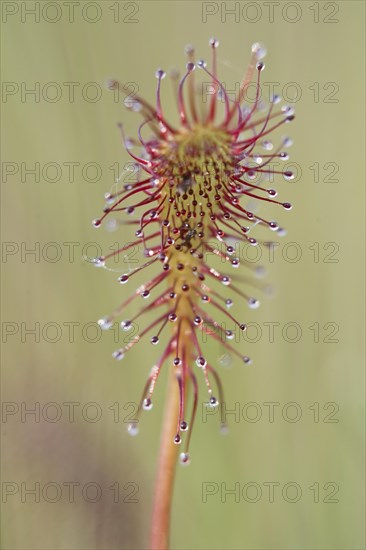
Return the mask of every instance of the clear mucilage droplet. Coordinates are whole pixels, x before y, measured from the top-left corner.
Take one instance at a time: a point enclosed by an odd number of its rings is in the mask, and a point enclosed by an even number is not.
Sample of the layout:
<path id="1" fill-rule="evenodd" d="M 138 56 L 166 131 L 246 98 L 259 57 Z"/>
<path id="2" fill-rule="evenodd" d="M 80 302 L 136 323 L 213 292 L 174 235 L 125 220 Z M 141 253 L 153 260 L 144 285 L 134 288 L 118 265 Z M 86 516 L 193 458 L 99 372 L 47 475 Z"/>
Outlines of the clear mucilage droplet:
<path id="1" fill-rule="evenodd" d="M 252 309 L 257 309 L 260 305 L 260 301 L 255 298 L 249 298 L 248 303 L 249 307 Z"/>
<path id="2" fill-rule="evenodd" d="M 125 321 L 121 321 L 120 325 L 122 330 L 126 331 L 130 331 L 132 328 L 132 322 L 129 320 L 123 320 Z"/>
<path id="3" fill-rule="evenodd" d="M 102 267 L 104 268 L 106 264 L 105 265 L 105 261 L 103 257 L 97 257 L 92 260 L 93 265 L 95 265 L 95 267 Z"/>
<path id="4" fill-rule="evenodd" d="M 153 408 L 153 404 L 150 398 L 145 398 L 143 402 L 143 409 L 148 411 L 152 409 Z"/>
<path id="5" fill-rule="evenodd" d="M 127 428 L 128 432 L 131 436 L 134 436 L 138 435 L 139 431 L 139 429 L 137 423 L 130 423 Z"/>
<path id="6" fill-rule="evenodd" d="M 101 328 L 102 330 L 106 330 L 110 329 L 113 325 L 113 319 L 106 317 L 98 320 L 98 324 Z"/>
<path id="7" fill-rule="evenodd" d="M 190 457 L 189 453 L 186 453 L 184 452 L 180 454 L 180 462 L 182 466 L 188 466 L 190 463 Z"/>
<path id="8" fill-rule="evenodd" d="M 219 405 L 219 403 L 217 399 L 215 398 L 217 397 L 211 396 L 208 404 L 210 408 L 217 408 Z"/>
<path id="9" fill-rule="evenodd" d="M 259 60 L 263 59 L 266 56 L 267 52 L 266 48 L 262 43 L 256 42 L 255 44 L 254 42 L 251 49 L 253 54 L 254 53 L 256 55 L 256 59 Z"/>
<path id="10" fill-rule="evenodd" d="M 124 354 L 123 350 L 117 350 L 112 353 L 112 357 L 117 360 L 122 360 L 124 358 Z"/>

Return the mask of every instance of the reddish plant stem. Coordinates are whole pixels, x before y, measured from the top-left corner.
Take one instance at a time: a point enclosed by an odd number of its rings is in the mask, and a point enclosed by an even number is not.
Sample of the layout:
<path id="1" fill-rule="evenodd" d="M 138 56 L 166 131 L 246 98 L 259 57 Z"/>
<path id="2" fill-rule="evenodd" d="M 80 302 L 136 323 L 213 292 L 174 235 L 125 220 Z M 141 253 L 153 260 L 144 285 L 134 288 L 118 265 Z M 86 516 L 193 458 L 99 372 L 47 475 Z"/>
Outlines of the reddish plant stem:
<path id="1" fill-rule="evenodd" d="M 176 433 L 177 425 L 177 412 L 179 404 L 179 392 L 176 378 L 176 374 L 173 369 L 169 375 L 167 394 L 167 399 L 164 414 L 164 420 L 162 429 L 155 487 L 151 528 L 150 539 L 150 550 L 168 550 L 169 546 L 169 538 L 171 507 L 173 492 L 174 481 L 179 445 L 174 444 L 174 437 Z"/>

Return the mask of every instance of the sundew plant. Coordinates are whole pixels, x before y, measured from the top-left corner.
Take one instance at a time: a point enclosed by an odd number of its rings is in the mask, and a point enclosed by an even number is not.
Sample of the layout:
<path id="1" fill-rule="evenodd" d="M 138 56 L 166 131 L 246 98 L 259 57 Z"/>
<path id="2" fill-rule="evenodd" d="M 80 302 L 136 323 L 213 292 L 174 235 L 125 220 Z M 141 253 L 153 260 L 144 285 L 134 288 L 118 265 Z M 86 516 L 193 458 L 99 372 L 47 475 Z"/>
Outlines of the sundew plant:
<path id="1" fill-rule="evenodd" d="M 186 46 L 188 61 L 182 76 L 174 71 L 171 75 L 178 114 L 178 123 L 166 119 L 160 93 L 166 73 L 161 69 L 156 71 L 157 86 L 154 106 L 140 96 L 128 97 L 124 105 L 142 117 L 135 139 L 127 138 L 120 124 L 124 146 L 136 165 L 138 181 L 121 185 L 105 195 L 104 213 L 92 223 L 97 228 L 112 216 L 118 216 L 119 224 L 134 225 L 136 240 L 111 253 L 93 260 L 96 266 L 108 268 L 108 261 L 137 245 L 144 252 L 140 263 L 118 277 L 126 297 L 112 313 L 99 321 L 101 327 L 108 330 L 118 318 L 122 331 L 129 331 L 137 320 L 141 330 L 126 346 L 112 352 L 116 360 L 126 360 L 130 349 L 141 341 L 149 341 L 154 350 L 146 358 L 147 375 L 136 420 L 129 425 L 130 434 L 137 434 L 141 411 L 152 409 L 155 388 L 162 370 L 169 369 L 169 387 L 159 456 L 151 534 L 151 548 L 168 548 L 170 506 L 178 453 L 182 465 L 189 465 L 193 425 L 201 392 L 205 392 L 203 398 L 209 407 L 217 407 L 223 400 L 223 387 L 217 369 L 207 360 L 204 341 L 220 341 L 229 354 L 248 366 L 252 360 L 232 343 L 236 331 L 246 331 L 245 319 L 237 319 L 229 312 L 235 297 L 253 308 L 259 307 L 259 300 L 252 295 L 252 289 L 260 286 L 255 278 L 262 273 L 250 264 L 239 260 L 238 246 L 270 245 L 268 235 L 258 241 L 259 226 L 278 235 L 286 234 L 277 221 L 260 215 L 259 204 L 271 203 L 283 210 L 291 210 L 291 204 L 279 199 L 277 191 L 271 185 L 275 174 L 281 185 L 294 177 L 292 172 L 278 169 L 278 161 L 286 161 L 291 140 L 285 137 L 272 143 L 272 135 L 276 129 L 294 119 L 292 107 L 281 105 L 281 97 L 274 95 L 266 104 L 261 97 L 260 79 L 264 66 L 265 49 L 260 43 L 253 44 L 250 62 L 235 97 L 227 93 L 218 76 L 217 65 L 218 40 L 210 39 L 211 63 L 195 59 L 194 47 Z M 134 285 L 135 274 L 142 272 L 145 282 L 126 294 L 125 289 Z M 108 85 L 128 95 L 128 86 L 112 80 Z M 255 97 L 248 101 L 248 87 L 255 88 Z M 153 320 L 144 322 L 144 313 L 153 313 Z M 135 312 L 126 319 L 125 310 Z"/>

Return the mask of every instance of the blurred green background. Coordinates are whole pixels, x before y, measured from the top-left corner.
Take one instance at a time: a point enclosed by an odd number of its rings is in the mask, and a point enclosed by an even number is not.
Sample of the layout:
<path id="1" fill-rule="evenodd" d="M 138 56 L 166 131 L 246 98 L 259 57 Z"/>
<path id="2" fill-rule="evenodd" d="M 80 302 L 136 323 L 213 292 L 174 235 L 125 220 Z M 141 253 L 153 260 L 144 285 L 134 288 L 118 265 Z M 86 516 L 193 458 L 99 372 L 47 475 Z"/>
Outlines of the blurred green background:
<path id="1" fill-rule="evenodd" d="M 237 413 L 228 417 L 231 432 L 223 438 L 218 432 L 218 418 L 198 416 L 191 445 L 192 463 L 189 468 L 178 468 L 173 507 L 171 546 L 175 549 L 364 549 L 364 383 L 363 360 L 364 321 L 363 266 L 364 143 L 363 138 L 364 2 L 287 2 L 273 3 L 257 2 L 228 2 L 226 8 L 240 10 L 225 16 L 225 2 L 75 2 L 72 23 L 70 2 L 40 2 L 36 16 L 29 14 L 35 2 L 2 2 L 3 156 L 2 201 L 3 277 L 2 297 L 3 345 L 3 549 L 146 549 L 166 380 L 164 371 L 157 387 L 153 412 L 144 415 L 138 438 L 128 437 L 126 423 L 158 352 L 146 342 L 139 344 L 122 363 L 115 363 L 110 353 L 118 347 L 116 332 L 98 333 L 93 323 L 120 303 L 134 286 L 122 288 L 116 284 L 117 273 L 92 268 L 81 256 L 92 256 L 132 235 L 121 228 L 113 233 L 90 226 L 103 207 L 103 193 L 112 189 L 115 162 L 123 166 L 129 159 L 122 147 L 116 123 L 123 120 L 128 135 L 134 135 L 141 118 L 125 109 L 103 85 L 108 77 L 136 83 L 145 98 L 154 101 L 157 67 L 184 69 L 184 45 L 193 42 L 199 57 L 209 57 L 208 39 L 213 36 L 220 38 L 219 72 L 228 89 L 245 71 L 253 41 L 265 42 L 268 50 L 263 82 L 272 82 L 289 103 L 300 88 L 301 98 L 294 102 L 298 119 L 285 129 L 295 139 L 290 158 L 302 168 L 296 182 L 279 182 L 280 198 L 294 203 L 292 213 L 261 206 L 261 213 L 274 216 L 289 230 L 271 262 L 262 254 L 276 297 L 261 298 L 262 308 L 253 312 L 237 302 L 235 312 L 253 324 L 249 343 L 242 340 L 237 347 L 254 359 L 249 368 L 234 360 L 231 368 L 221 368 L 227 406 Z M 163 93 L 168 113 L 175 111 L 168 78 Z M 217 343 L 206 352 L 215 365 L 224 351 Z M 40 178 L 25 172 L 39 162 Z M 271 342 L 268 323 L 278 323 Z M 76 163 L 74 182 L 69 176 L 70 163 Z M 97 163 L 102 171 L 98 174 L 87 163 Z M 33 87 L 37 95 L 24 94 Z M 292 241 L 297 248 L 283 248 Z M 269 403 L 275 403 L 272 419 Z M 74 482 L 74 500 L 69 496 Z M 206 398 L 202 384 L 201 400 Z"/>

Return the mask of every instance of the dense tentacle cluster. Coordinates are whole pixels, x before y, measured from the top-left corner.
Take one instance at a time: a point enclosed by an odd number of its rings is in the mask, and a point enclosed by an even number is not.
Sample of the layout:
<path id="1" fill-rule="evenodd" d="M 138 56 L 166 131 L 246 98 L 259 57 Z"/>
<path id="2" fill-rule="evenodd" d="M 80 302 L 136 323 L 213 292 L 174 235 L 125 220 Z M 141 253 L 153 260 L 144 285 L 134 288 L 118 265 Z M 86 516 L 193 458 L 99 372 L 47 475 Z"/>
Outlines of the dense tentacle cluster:
<path id="1" fill-rule="evenodd" d="M 222 399 L 222 386 L 217 372 L 207 361 L 201 348 L 202 333 L 223 343 L 227 350 L 249 364 L 250 358 L 242 355 L 228 343 L 236 330 L 245 331 L 246 325 L 228 312 L 234 301 L 217 290 L 219 284 L 228 287 L 255 308 L 260 303 L 242 290 L 243 278 L 228 272 L 240 265 L 234 245 L 241 241 L 255 247 L 259 242 L 252 236 L 251 229 L 260 224 L 279 234 L 284 232 L 275 221 L 264 219 L 249 208 L 254 199 L 277 204 L 289 211 L 291 204 L 276 200 L 277 191 L 265 185 L 275 172 L 269 164 L 275 159 L 288 160 L 288 153 L 283 149 L 292 144 L 286 137 L 275 150 L 267 137 L 274 129 L 294 119 L 291 107 L 276 108 L 281 99 L 275 95 L 265 107 L 260 100 L 260 76 L 263 69 L 264 48 L 258 44 L 253 44 L 251 61 L 235 98 L 230 98 L 217 77 L 216 40 L 211 39 L 212 65 L 210 71 L 204 61 L 195 62 L 193 47 L 187 47 L 188 62 L 185 73 L 179 82 L 176 73 L 171 75 L 176 87 L 179 127 L 174 127 L 167 121 L 162 109 L 160 90 L 165 71 L 157 70 L 156 107 L 137 96 L 125 105 L 142 114 L 143 122 L 138 129 L 138 140 L 126 140 L 121 126 L 122 139 L 129 154 L 138 168 L 139 180 L 105 196 L 106 205 L 102 216 L 92 223 L 98 228 L 110 214 L 120 212 L 133 216 L 126 223 L 136 226 L 136 241 L 94 261 L 97 266 L 104 266 L 111 257 L 122 253 L 136 245 L 142 245 L 145 258 L 142 264 L 119 277 L 119 282 L 124 285 L 137 273 L 161 265 L 150 280 L 141 286 L 109 316 L 98 321 L 102 328 L 108 329 L 129 304 L 139 297 L 151 300 L 134 317 L 121 322 L 122 331 L 131 330 L 133 323 L 145 313 L 154 310 L 155 319 L 124 347 L 114 352 L 115 359 L 122 359 L 128 350 L 147 334 L 152 345 L 157 345 L 165 328 L 172 325 L 163 353 L 152 368 L 144 389 L 139 410 L 151 408 L 154 388 L 163 365 L 170 361 L 175 371 L 180 396 L 175 443 L 181 444 L 181 432 L 188 431 L 181 459 L 183 464 L 189 462 L 188 448 L 198 401 L 198 384 L 196 369 L 201 369 L 208 393 L 208 406 L 216 407 Z M 210 82 L 208 101 L 197 101 L 197 89 L 203 91 L 203 87 L 196 87 L 194 70 L 200 68 Z M 245 101 L 246 92 L 254 77 L 257 96 L 249 106 Z M 208 262 L 215 256 L 229 267 L 229 271 L 219 271 Z M 193 389 L 193 403 L 189 419 L 186 412 L 188 387 Z M 226 330 L 216 317 L 227 319 L 233 328 Z M 293 179 L 290 171 L 276 171 L 286 179 Z M 124 86 L 113 80 L 109 86 L 124 91 Z M 137 420 L 129 426 L 130 433 L 137 433 Z M 142 137 L 148 127 L 151 137 Z M 138 146 L 141 152 L 132 152 Z M 243 202 L 249 198 L 249 206 Z"/>

